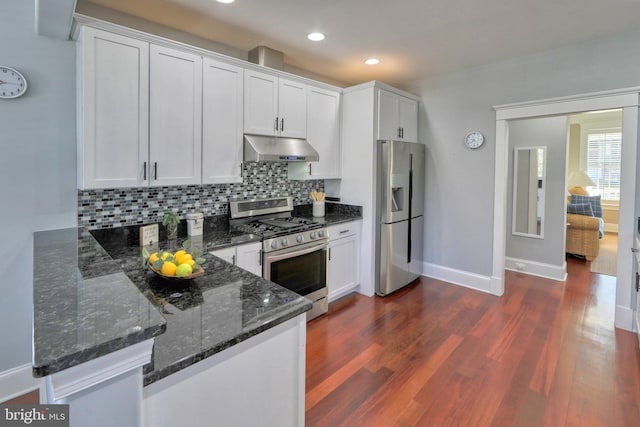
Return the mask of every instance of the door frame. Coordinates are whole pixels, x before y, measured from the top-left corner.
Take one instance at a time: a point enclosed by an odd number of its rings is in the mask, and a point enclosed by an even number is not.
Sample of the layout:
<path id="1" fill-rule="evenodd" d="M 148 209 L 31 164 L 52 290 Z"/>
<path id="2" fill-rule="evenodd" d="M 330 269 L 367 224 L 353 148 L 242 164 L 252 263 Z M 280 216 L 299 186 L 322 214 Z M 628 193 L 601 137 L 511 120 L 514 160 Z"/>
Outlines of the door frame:
<path id="1" fill-rule="evenodd" d="M 494 220 L 493 247 L 493 261 L 491 283 L 491 294 L 500 295 L 504 293 L 507 206 L 508 144 L 508 120 L 575 114 L 579 112 L 623 108 L 621 179 L 620 211 L 619 216 L 618 248 L 616 288 L 615 327 L 631 331 L 634 330 L 633 316 L 635 299 L 632 275 L 633 267 L 633 255 L 629 249 L 634 247 L 635 239 L 634 230 L 637 180 L 636 175 L 636 166 L 638 158 L 638 124 L 640 87 L 623 89 L 494 106 L 496 113 Z"/>

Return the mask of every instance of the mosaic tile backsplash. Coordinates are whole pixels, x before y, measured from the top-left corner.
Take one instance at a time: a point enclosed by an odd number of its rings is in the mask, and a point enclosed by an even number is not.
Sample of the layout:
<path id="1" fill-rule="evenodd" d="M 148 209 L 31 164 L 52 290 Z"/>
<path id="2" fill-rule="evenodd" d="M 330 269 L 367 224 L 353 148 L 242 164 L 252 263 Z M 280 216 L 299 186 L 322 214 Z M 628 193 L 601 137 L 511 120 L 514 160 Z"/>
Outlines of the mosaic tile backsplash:
<path id="1" fill-rule="evenodd" d="M 242 183 L 161 187 L 145 187 L 114 189 L 78 190 L 78 225 L 90 229 L 97 229 L 162 222 L 163 213 L 169 210 L 177 212 L 183 220 L 190 211 L 201 211 L 206 216 L 228 214 L 228 201 L 233 200 L 282 196 L 293 196 L 295 206 L 310 203 L 309 194 L 311 190 L 324 191 L 324 180 L 296 181 L 288 180 L 288 172 L 287 163 L 248 162 L 243 164 Z"/>

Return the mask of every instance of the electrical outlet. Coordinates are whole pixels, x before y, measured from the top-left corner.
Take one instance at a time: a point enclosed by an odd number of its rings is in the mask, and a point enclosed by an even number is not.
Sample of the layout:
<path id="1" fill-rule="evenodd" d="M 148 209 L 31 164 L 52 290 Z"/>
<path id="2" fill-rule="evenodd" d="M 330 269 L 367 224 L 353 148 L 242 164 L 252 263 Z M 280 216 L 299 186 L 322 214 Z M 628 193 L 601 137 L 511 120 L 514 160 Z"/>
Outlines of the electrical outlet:
<path id="1" fill-rule="evenodd" d="M 159 228 L 158 224 L 153 224 L 149 225 L 140 227 L 140 246 L 146 246 L 151 245 L 158 242 L 159 238 Z"/>

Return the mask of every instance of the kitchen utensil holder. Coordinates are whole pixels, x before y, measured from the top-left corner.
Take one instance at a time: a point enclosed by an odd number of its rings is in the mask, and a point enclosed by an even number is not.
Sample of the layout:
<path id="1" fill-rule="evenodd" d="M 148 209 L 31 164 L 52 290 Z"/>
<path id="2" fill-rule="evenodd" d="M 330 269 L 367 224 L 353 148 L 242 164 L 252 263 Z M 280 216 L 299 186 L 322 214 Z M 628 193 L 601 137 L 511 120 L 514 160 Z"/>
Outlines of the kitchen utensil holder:
<path id="1" fill-rule="evenodd" d="M 313 217 L 324 217 L 325 215 L 325 201 L 323 200 L 321 201 L 313 201 L 312 204 L 312 213 Z"/>

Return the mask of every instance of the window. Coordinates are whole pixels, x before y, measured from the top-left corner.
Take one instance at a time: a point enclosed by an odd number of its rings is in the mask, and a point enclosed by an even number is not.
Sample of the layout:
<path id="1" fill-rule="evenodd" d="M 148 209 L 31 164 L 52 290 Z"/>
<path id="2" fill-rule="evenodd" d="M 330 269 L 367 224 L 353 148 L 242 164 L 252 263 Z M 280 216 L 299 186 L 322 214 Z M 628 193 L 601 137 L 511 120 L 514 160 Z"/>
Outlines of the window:
<path id="1" fill-rule="evenodd" d="M 615 201 L 619 201 L 620 193 L 620 174 L 621 152 L 621 129 L 591 129 L 587 135 L 587 173 L 595 184 L 590 192 L 595 195 L 601 195 L 603 200 Z"/>

